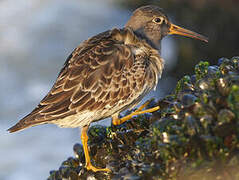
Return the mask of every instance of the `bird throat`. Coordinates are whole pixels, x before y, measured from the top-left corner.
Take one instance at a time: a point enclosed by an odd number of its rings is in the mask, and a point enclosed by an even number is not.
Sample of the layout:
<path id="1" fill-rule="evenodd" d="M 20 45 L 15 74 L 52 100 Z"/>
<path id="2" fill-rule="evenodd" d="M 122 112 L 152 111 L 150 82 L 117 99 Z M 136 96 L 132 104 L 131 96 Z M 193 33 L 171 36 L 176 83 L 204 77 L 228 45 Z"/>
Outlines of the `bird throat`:
<path id="1" fill-rule="evenodd" d="M 161 37 L 160 39 L 158 38 L 154 38 L 156 37 L 150 34 L 151 33 L 146 33 L 140 30 L 138 30 L 134 31 L 134 32 L 138 38 L 139 38 L 146 41 L 151 47 L 158 50 L 159 54 L 161 54 Z"/>

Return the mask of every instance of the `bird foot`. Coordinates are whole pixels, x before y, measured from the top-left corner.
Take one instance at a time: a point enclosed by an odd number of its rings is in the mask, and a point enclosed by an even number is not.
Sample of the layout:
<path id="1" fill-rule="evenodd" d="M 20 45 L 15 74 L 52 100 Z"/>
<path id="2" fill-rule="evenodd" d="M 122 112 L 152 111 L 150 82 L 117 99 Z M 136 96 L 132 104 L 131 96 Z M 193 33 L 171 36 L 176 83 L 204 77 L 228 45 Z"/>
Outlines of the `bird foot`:
<path id="1" fill-rule="evenodd" d="M 151 113 L 160 109 L 160 107 L 158 106 L 148 109 L 144 110 L 142 109 L 144 108 L 153 100 L 150 100 L 148 101 L 142 105 L 135 111 L 128 115 L 122 118 L 113 118 L 112 121 L 113 125 L 119 125 L 132 118 L 133 116 L 142 114 L 147 113 Z"/>
<path id="2" fill-rule="evenodd" d="M 133 112 L 138 112 L 143 110 L 150 102 L 154 100 L 153 97 L 152 99 L 148 100 L 143 104 L 136 110 Z"/>
<path id="3" fill-rule="evenodd" d="M 86 169 L 88 170 L 92 170 L 94 172 L 103 171 L 107 172 L 111 172 L 111 170 L 107 168 L 98 168 L 94 167 L 90 162 L 90 164 L 86 164 Z"/>

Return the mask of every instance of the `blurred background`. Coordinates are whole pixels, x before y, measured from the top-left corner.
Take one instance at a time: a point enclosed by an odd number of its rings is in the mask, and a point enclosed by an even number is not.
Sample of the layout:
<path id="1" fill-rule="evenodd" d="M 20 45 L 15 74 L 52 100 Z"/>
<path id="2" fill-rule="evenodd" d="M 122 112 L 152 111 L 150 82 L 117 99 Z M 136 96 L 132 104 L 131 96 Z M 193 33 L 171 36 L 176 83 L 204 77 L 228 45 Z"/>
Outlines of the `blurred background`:
<path id="1" fill-rule="evenodd" d="M 0 113 L 0 180 L 28 180 L 33 179 L 38 180 L 47 178 L 50 170 L 57 169 L 62 161 L 74 153 L 72 148 L 75 143 L 80 142 L 80 129 L 60 129 L 53 125 L 45 125 L 34 127 L 18 133 L 10 134 L 5 131 L 33 109 L 51 88 L 66 58 L 80 42 L 98 33 L 114 27 L 123 27 L 133 10 L 142 5 L 151 4 L 159 5 L 165 10 L 173 23 L 197 32 L 209 37 L 209 44 L 188 38 L 176 36 L 167 37 L 163 40 L 162 49 L 162 55 L 166 62 L 166 68 L 160 81 L 157 90 L 146 97 L 152 96 L 158 98 L 162 97 L 173 91 L 177 80 L 184 75 L 192 73 L 194 65 L 201 60 L 205 60 L 215 65 L 219 57 L 230 57 L 239 55 L 239 15 L 238 11 L 239 1 L 235 0 L 131 0 L 38 0 L 31 1 L 26 0 L 0 0 L 0 7 Z M 109 119 L 100 123 L 109 124 Z"/>

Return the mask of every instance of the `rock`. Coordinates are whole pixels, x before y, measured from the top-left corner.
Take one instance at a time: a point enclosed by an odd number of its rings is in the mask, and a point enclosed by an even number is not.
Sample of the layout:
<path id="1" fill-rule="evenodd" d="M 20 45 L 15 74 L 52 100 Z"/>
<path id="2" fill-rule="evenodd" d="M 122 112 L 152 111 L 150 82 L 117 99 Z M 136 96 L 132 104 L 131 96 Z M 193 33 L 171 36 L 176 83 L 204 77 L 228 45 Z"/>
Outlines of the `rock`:
<path id="1" fill-rule="evenodd" d="M 64 179 L 136 179 L 204 179 L 208 180 L 213 179 L 239 179 L 239 173 L 239 95 L 239 57 L 234 57 L 230 59 L 223 58 L 219 59 L 218 66 L 211 66 L 206 62 L 200 62 L 195 68 L 195 75 L 189 76 L 184 76 L 177 84 L 175 93 L 167 96 L 154 105 L 158 104 L 161 108 L 150 116 L 146 114 L 134 118 L 119 126 L 112 126 L 108 127 L 96 125 L 90 128 L 88 133 L 90 138 L 89 145 L 92 161 L 92 163 L 99 167 L 107 167 L 111 169 L 113 173 L 96 172 L 87 171 L 84 167 L 84 153 L 81 145 L 77 144 L 73 147 L 77 158 L 70 158 L 63 162 L 59 170 L 50 172 L 49 180 Z"/>

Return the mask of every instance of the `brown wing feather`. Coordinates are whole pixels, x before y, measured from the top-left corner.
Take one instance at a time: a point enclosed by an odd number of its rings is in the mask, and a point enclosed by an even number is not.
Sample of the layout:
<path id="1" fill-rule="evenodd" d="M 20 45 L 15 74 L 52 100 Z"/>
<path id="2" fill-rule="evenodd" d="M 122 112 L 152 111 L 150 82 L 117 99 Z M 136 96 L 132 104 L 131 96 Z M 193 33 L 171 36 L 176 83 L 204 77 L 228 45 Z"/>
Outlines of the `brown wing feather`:
<path id="1" fill-rule="evenodd" d="M 93 111 L 98 111 L 104 109 L 106 105 L 112 108 L 119 104 L 120 99 L 126 100 L 132 94 L 131 90 L 136 91 L 138 86 L 142 85 L 143 80 L 126 73 L 131 70 L 133 74 L 135 70 L 143 77 L 145 72 L 138 71 L 143 68 L 137 67 L 132 68 L 134 64 L 135 58 L 129 46 L 124 44 L 124 42 L 119 40 L 120 34 L 122 30 L 117 30 L 108 31 L 92 38 L 84 42 L 77 48 L 73 52 L 68 58 L 53 87 L 47 95 L 31 113 L 17 123 L 17 124 L 8 130 L 12 132 L 31 126 L 44 123 L 48 123 L 54 120 L 78 113 L 86 110 Z M 136 78 L 131 84 L 127 78 Z M 118 33 L 117 40 L 111 35 Z M 53 122 L 57 124 L 57 120 Z M 103 117 L 98 117 L 99 119 Z"/>

